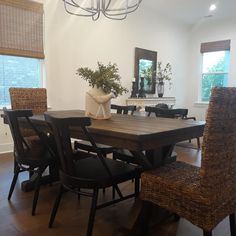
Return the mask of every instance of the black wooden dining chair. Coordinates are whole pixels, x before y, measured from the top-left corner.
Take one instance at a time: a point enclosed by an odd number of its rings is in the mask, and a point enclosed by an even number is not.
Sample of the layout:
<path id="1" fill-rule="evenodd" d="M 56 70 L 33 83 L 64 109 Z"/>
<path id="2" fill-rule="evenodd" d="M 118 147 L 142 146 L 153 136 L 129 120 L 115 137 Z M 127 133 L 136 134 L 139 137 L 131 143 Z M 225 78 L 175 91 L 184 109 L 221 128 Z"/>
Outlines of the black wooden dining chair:
<path id="1" fill-rule="evenodd" d="M 89 218 L 87 232 L 87 236 L 92 236 L 93 228 L 96 210 L 113 204 L 132 197 L 137 197 L 139 190 L 140 169 L 131 165 L 110 159 L 104 157 L 94 141 L 90 133 L 88 132 L 87 127 L 91 125 L 91 121 L 89 117 L 66 118 L 57 118 L 45 113 L 45 119 L 51 126 L 56 140 L 59 157 L 59 172 L 61 184 L 59 192 L 54 204 L 49 223 L 49 227 L 52 227 L 59 205 L 62 195 L 66 190 L 80 195 L 92 198 L 92 200 Z M 94 149 L 92 152 L 96 154 L 95 158 L 91 153 L 91 157 L 77 159 L 77 161 L 73 161 L 73 151 L 71 141 L 70 127 L 77 127 L 89 141 Z M 99 205 L 97 204 L 98 194 L 98 190 L 102 188 L 110 187 L 112 186 L 115 188 L 119 196 L 119 198 L 110 201 Z M 135 192 L 124 197 L 118 187 L 118 184 L 129 180 L 135 178 Z"/>
<path id="2" fill-rule="evenodd" d="M 123 106 L 121 105 L 111 104 L 111 108 L 112 110 L 116 110 L 116 113 L 119 114 L 123 114 L 127 115 L 128 114 L 133 115 L 136 110 L 136 106 L 132 105 Z"/>
<path id="3" fill-rule="evenodd" d="M 4 114 L 10 127 L 11 132 L 14 143 L 14 154 L 15 160 L 14 175 L 9 192 L 8 196 L 8 200 L 10 200 L 19 174 L 24 171 L 28 171 L 36 175 L 35 186 L 35 191 L 33 200 L 32 211 L 32 215 L 35 215 L 36 207 L 39 195 L 41 178 L 43 173 L 48 166 L 56 164 L 55 163 L 53 156 L 44 144 L 44 142 L 41 135 L 29 118 L 33 115 L 32 110 L 8 110 L 4 108 Z M 34 133 L 34 136 L 26 137 L 22 134 L 22 131 L 19 119 L 26 119 L 28 126 L 27 128 L 31 130 L 31 134 Z"/>
<path id="4" fill-rule="evenodd" d="M 117 114 L 122 114 L 126 115 L 129 114 L 133 115 L 133 114 L 136 110 L 136 106 L 126 106 L 111 104 L 111 110 L 115 110 Z M 90 142 L 85 140 L 78 140 L 74 142 L 74 148 L 76 149 L 87 150 L 85 151 L 91 152 L 94 150 Z M 107 154 L 111 154 L 113 152 L 114 148 L 108 145 L 98 143 L 97 146 L 105 157 Z"/>
<path id="5" fill-rule="evenodd" d="M 194 117 L 188 117 L 188 109 L 181 108 L 175 109 L 168 109 L 156 107 L 146 106 L 145 109 L 146 113 L 147 111 L 147 116 L 150 116 L 152 113 L 156 115 L 156 117 L 171 118 L 179 118 L 185 120 L 196 120 L 196 118 Z M 200 143 L 200 137 L 196 138 L 197 142 L 197 146 L 199 150 L 201 146 Z M 191 142 L 191 140 L 188 141 Z"/>

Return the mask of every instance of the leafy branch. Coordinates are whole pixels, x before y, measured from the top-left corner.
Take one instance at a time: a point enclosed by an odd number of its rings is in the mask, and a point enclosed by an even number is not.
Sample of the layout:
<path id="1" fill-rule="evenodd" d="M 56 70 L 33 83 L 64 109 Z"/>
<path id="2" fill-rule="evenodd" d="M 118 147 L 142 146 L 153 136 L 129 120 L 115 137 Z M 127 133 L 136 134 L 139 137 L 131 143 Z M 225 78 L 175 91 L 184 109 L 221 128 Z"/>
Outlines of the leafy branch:
<path id="1" fill-rule="evenodd" d="M 78 68 L 76 74 L 78 75 L 89 83 L 89 86 L 93 87 L 97 86 L 97 88 L 101 88 L 105 93 L 108 93 L 113 92 L 116 96 L 128 92 L 128 91 L 129 90 L 122 86 L 120 81 L 121 79 L 120 75 L 118 74 L 119 70 L 116 64 L 112 64 L 110 63 L 107 65 L 101 64 L 103 63 L 97 62 L 98 66 L 97 70 L 92 70 L 86 67 L 82 68 Z"/>
<path id="2" fill-rule="evenodd" d="M 163 69 L 162 65 L 162 62 L 158 62 L 157 69 L 157 80 L 160 84 L 160 82 L 164 82 L 165 80 L 170 82 L 170 81 L 172 78 L 172 68 L 170 64 L 171 63 L 167 63 L 165 67 Z"/>

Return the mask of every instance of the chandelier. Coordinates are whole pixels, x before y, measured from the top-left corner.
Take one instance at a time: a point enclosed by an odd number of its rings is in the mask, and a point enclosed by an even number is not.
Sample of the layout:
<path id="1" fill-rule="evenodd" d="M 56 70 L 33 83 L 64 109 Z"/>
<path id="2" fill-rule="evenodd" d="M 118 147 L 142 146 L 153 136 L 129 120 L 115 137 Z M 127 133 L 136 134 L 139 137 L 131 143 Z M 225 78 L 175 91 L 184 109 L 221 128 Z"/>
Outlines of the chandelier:
<path id="1" fill-rule="evenodd" d="M 142 1 L 143 0 L 63 0 L 66 12 L 73 15 L 80 16 L 91 17 L 95 21 L 99 18 L 101 13 L 106 17 L 110 19 L 118 20 L 122 20 L 126 18 L 128 14 L 133 12 L 138 9 L 139 6 Z"/>

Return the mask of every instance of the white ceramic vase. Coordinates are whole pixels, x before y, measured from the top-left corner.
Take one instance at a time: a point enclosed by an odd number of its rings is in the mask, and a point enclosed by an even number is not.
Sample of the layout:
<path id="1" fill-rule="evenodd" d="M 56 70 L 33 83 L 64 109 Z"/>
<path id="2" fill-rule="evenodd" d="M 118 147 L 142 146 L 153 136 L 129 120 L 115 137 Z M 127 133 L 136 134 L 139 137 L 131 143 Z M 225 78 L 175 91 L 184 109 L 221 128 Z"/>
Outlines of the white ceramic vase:
<path id="1" fill-rule="evenodd" d="M 100 88 L 94 87 L 95 88 L 91 88 L 86 94 L 85 107 L 85 115 L 90 117 L 94 119 L 109 119 L 111 116 L 111 110 L 110 108 L 111 104 L 110 100 L 115 97 L 113 93 L 107 94 Z"/>

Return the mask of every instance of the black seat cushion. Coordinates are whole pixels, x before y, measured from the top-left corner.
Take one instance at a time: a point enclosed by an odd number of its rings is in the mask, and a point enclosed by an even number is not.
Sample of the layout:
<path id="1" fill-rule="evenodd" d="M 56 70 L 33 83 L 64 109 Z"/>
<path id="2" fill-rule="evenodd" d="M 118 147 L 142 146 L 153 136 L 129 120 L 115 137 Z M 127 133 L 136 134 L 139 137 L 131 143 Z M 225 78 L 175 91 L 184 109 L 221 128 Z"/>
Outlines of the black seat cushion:
<path id="1" fill-rule="evenodd" d="M 102 161 L 97 157 L 91 157 L 89 158 L 83 159 L 76 161 L 75 166 L 76 176 L 73 176 L 82 179 L 88 179 L 95 183 L 99 187 L 106 187 L 111 186 L 115 183 L 117 184 L 136 177 L 137 173 L 141 173 L 141 172 L 140 168 L 124 163 L 124 162 L 112 160 L 107 158 L 103 158 L 107 166 L 112 174 L 112 177 L 110 176 L 102 163 Z"/>

